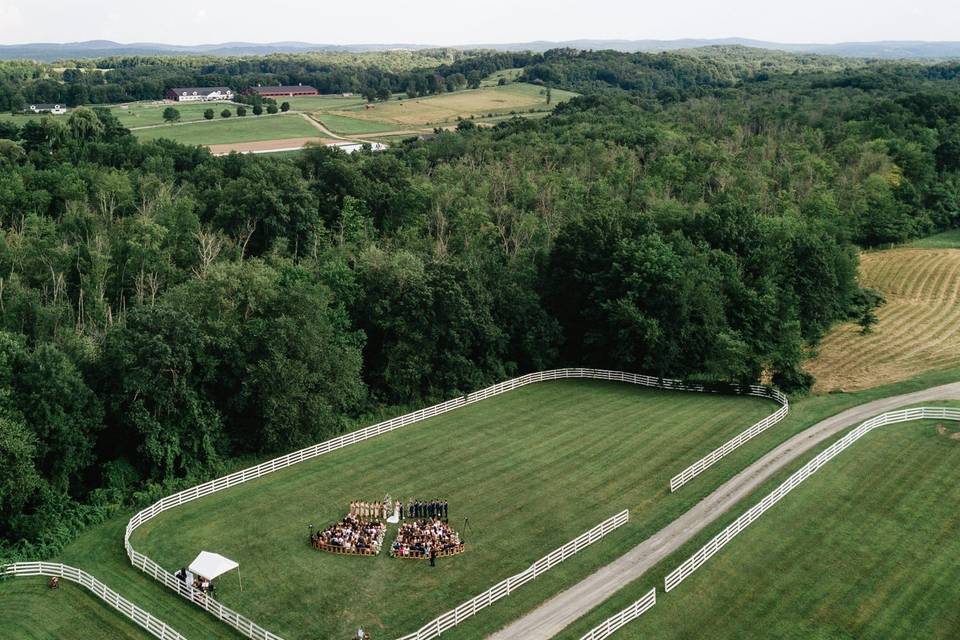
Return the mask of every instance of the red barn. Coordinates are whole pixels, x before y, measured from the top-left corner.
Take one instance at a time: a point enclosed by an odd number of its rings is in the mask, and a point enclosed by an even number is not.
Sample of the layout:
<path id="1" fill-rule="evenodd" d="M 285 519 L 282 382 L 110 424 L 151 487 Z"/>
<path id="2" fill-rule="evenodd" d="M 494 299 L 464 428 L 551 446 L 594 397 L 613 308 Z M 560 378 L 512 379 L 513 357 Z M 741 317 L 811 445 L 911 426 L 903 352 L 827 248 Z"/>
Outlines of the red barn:
<path id="1" fill-rule="evenodd" d="M 249 88 L 244 92 L 248 95 L 258 95 L 262 97 L 283 97 L 306 96 L 314 96 L 320 94 L 315 87 L 301 84 L 295 85 L 258 86 Z"/>

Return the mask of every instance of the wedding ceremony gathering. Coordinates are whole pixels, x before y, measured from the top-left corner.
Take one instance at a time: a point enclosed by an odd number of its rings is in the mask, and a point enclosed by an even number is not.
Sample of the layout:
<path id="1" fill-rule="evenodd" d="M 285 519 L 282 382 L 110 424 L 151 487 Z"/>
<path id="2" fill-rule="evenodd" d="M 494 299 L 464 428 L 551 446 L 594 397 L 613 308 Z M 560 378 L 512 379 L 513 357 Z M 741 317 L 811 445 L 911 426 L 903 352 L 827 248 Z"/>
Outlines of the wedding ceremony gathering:
<path id="1" fill-rule="evenodd" d="M 436 558 L 455 555 L 463 552 L 465 547 L 460 533 L 449 525 L 449 505 L 447 500 L 434 499 L 428 501 L 410 498 L 405 502 L 391 499 L 389 495 L 381 500 L 354 500 L 349 503 L 348 512 L 341 520 L 323 529 L 313 531 L 313 525 L 308 525 L 310 532 L 310 544 L 317 550 L 338 554 L 373 556 L 379 555 L 389 525 L 398 525 L 394 542 L 390 545 L 390 556 L 399 558 L 429 559 L 431 566 L 435 566 Z"/>

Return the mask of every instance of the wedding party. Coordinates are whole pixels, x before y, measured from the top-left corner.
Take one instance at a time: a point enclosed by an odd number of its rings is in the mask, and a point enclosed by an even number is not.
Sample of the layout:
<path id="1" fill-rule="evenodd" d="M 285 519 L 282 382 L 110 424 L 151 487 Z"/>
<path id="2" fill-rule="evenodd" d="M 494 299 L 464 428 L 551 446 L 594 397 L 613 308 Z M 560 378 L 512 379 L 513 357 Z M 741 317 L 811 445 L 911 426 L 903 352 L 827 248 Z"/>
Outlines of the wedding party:
<path id="1" fill-rule="evenodd" d="M 449 525 L 449 501 L 439 499 L 425 500 L 409 498 L 405 504 L 388 496 L 378 500 L 353 500 L 349 502 L 347 515 L 340 521 L 314 533 L 310 524 L 310 543 L 315 549 L 333 553 L 372 556 L 379 554 L 388 525 L 398 524 L 397 535 L 390 552 L 392 557 L 427 559 L 434 565 L 436 558 L 463 553 L 464 545 L 460 534 Z"/>

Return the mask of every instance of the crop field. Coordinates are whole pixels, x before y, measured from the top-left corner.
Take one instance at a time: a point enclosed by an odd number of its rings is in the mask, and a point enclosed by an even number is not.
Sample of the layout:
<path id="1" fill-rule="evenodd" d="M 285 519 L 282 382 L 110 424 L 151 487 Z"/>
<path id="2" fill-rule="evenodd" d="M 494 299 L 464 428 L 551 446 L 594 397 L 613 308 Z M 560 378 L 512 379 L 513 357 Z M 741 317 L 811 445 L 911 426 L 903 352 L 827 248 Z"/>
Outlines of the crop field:
<path id="1" fill-rule="evenodd" d="M 427 97 L 397 100 L 376 104 L 369 109 L 362 105 L 318 112 L 313 115 L 334 131 L 339 133 L 338 125 L 358 126 L 353 121 L 373 122 L 383 131 L 407 128 L 428 127 L 455 123 L 458 118 L 482 118 L 491 115 L 522 114 L 532 111 L 550 111 L 556 104 L 570 99 L 577 94 L 556 89 L 552 91 L 551 104 L 547 104 L 543 88 L 531 84 L 516 83 L 503 86 L 494 86 Z M 348 118 L 339 121 L 334 118 Z"/>
<path id="2" fill-rule="evenodd" d="M 288 639 L 349 637 L 360 626 L 383 638 L 400 636 L 483 590 L 624 508 L 631 509 L 631 523 L 581 554 L 581 571 L 588 571 L 647 535 L 652 522 L 671 518 L 666 499 L 669 476 L 774 409 L 773 403 L 758 399 L 657 391 L 621 384 L 590 381 L 559 381 L 530 386 L 380 437 L 185 505 L 143 525 L 134 535 L 133 545 L 172 571 L 186 564 L 203 548 L 237 559 L 243 573 L 243 593 L 232 574 L 218 580 L 219 600 Z M 309 524 L 322 529 L 345 515 L 350 499 L 379 499 L 387 492 L 395 498 L 449 499 L 451 524 L 463 534 L 467 547 L 465 554 L 439 560 L 436 569 L 423 561 L 391 559 L 386 547 L 378 557 L 346 557 L 315 551 L 307 542 Z M 565 565 L 511 597 L 509 606 L 495 606 L 483 612 L 484 626 L 495 628 L 516 616 L 516 606 L 531 606 L 571 580 Z M 475 629 L 450 632 L 451 637 L 478 637 Z M 393 541 L 396 527 L 389 528 L 384 547 Z"/>
<path id="3" fill-rule="evenodd" d="M 322 137 L 322 133 L 298 114 L 234 117 L 228 119 L 218 118 L 212 121 L 178 125 L 170 125 L 138 130 L 134 132 L 141 140 L 149 140 L 166 138 L 185 144 L 207 145 L 237 143 L 312 137 L 317 138 Z"/>
<path id="4" fill-rule="evenodd" d="M 153 637 L 80 586 L 62 579 L 59 589 L 48 589 L 47 578 L 11 578 L 0 581 L 0 638 L 15 640 L 76 640 L 87 639 L 146 640 Z"/>
<path id="5" fill-rule="evenodd" d="M 839 325 L 824 338 L 817 356 L 806 366 L 817 378 L 815 391 L 854 390 L 905 379 L 923 371 L 948 368 L 960 364 L 960 249 L 897 248 L 889 250 L 864 253 L 861 257 L 861 283 L 882 291 L 887 301 L 877 312 L 879 322 L 870 334 L 863 334 L 855 323 Z M 946 237 L 936 241 L 942 244 L 951 241 Z"/>
<path id="6" fill-rule="evenodd" d="M 659 592 L 656 606 L 616 634 L 621 640 L 707 638 L 711 640 L 767 639 L 868 640 L 950 639 L 960 636 L 960 562 L 960 514 L 955 507 L 960 499 L 960 435 L 957 423 L 924 421 L 879 428 L 833 460 L 742 533 L 670 594 L 662 591 L 662 576 L 709 538 L 700 535 L 696 545 L 671 560 L 669 565 L 638 581 L 557 637 L 563 640 L 575 640 L 583 633 L 657 585 Z M 759 499 L 745 500 L 744 509 Z"/>

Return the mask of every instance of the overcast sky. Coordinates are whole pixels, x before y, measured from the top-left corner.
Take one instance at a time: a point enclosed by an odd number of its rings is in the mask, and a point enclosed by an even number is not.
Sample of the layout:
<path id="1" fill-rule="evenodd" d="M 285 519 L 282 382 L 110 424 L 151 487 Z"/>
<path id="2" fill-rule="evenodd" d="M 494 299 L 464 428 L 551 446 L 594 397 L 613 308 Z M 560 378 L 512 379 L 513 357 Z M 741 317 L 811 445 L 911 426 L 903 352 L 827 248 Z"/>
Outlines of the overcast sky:
<path id="1" fill-rule="evenodd" d="M 291 40 L 333 44 L 364 43 L 469 44 L 588 38 L 656 39 L 742 37 L 785 42 L 830 42 L 878 40 L 960 40 L 960 0 L 718 0 L 487 0 L 471 2 L 388 0 L 71 0 L 0 0 L 0 43 L 61 42 L 102 39 L 124 42 L 147 41 L 181 44 L 216 43 L 230 41 L 265 42 Z"/>

